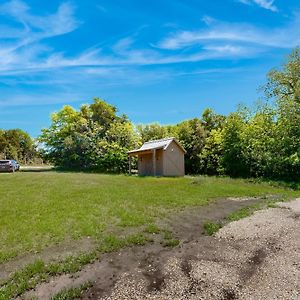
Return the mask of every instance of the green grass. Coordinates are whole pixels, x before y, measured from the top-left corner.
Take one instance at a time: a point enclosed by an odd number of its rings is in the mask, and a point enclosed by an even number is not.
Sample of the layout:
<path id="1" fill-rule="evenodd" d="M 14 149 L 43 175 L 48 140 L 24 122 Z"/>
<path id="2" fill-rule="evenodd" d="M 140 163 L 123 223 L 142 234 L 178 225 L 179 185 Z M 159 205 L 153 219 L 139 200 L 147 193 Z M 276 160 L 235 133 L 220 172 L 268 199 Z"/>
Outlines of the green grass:
<path id="1" fill-rule="evenodd" d="M 93 285 L 89 282 L 83 284 L 78 287 L 67 289 L 60 292 L 51 298 L 51 300 L 70 300 L 80 298 L 80 297 L 82 294 L 84 292 L 89 289 Z"/>
<path id="2" fill-rule="evenodd" d="M 287 197 L 298 196 L 299 192 L 292 191 L 279 187 L 274 187 L 266 183 L 253 183 L 240 179 L 210 177 L 160 178 L 146 178 L 112 175 L 77 173 L 47 172 L 23 172 L 15 174 L 0 174 L 1 185 L 0 190 L 0 263 L 27 252 L 41 251 L 48 246 L 59 243 L 67 239 L 78 239 L 89 236 L 97 242 L 101 241 L 115 228 L 140 227 L 152 224 L 155 220 L 184 207 L 208 204 L 212 199 L 233 196 L 255 196 L 263 194 L 281 194 Z"/>
<path id="3" fill-rule="evenodd" d="M 13 273 L 6 281 L 0 283 L 0 300 L 13 298 L 21 295 L 26 291 L 34 288 L 39 284 L 48 280 L 50 277 L 65 274 L 75 273 L 81 270 L 86 265 L 93 262 L 97 258 L 100 253 L 106 253 L 116 251 L 124 247 L 136 245 L 143 245 L 150 240 L 142 234 L 133 234 L 123 238 L 119 238 L 114 235 L 110 235 L 103 239 L 100 247 L 94 251 L 87 253 L 82 253 L 76 256 L 68 256 L 65 260 L 57 262 L 53 262 L 49 264 L 45 264 L 42 260 L 38 260 L 33 263 L 28 265 L 22 269 Z"/>
<path id="4" fill-rule="evenodd" d="M 85 265 L 92 262 L 97 256 L 97 252 L 92 252 L 90 253 L 83 253 L 79 255 L 75 256 L 69 256 L 66 260 L 59 262 L 54 262 L 49 264 L 45 264 L 42 260 L 38 260 L 28 265 L 24 268 L 20 270 L 15 272 L 5 281 L 0 284 L 0 300 L 11 299 L 23 294 L 27 290 L 35 288 L 39 283 L 47 281 L 51 276 L 67 273 L 74 273 L 80 270 Z"/>
<path id="5" fill-rule="evenodd" d="M 179 239 L 174 238 L 173 233 L 171 231 L 167 230 L 163 230 L 163 239 L 161 243 L 164 247 L 174 247 L 180 244 L 180 243 Z"/>
<path id="6" fill-rule="evenodd" d="M 245 218 L 253 214 L 254 211 L 260 209 L 260 206 L 257 206 L 256 209 L 254 207 L 250 206 L 249 206 L 236 211 L 228 215 L 226 219 L 230 222 L 235 221 L 237 221 L 243 218 Z"/>
<path id="7" fill-rule="evenodd" d="M 215 234 L 221 227 L 222 229 L 222 224 L 218 222 L 207 222 L 203 224 L 203 228 L 206 234 L 211 236 Z"/>
<path id="8" fill-rule="evenodd" d="M 147 233 L 152 234 L 156 234 L 160 233 L 161 230 L 160 229 L 157 225 L 153 224 L 149 224 L 145 227 L 144 232 Z"/>
<path id="9" fill-rule="evenodd" d="M 233 212 L 226 217 L 226 222 L 238 221 L 239 220 L 250 216 L 254 214 L 254 212 L 263 209 L 268 208 L 272 208 L 276 207 L 276 203 L 280 201 L 284 201 L 287 199 L 277 199 L 273 200 L 265 199 L 260 202 L 255 204 L 253 204 Z"/>
<path id="10" fill-rule="evenodd" d="M 100 253 L 108 253 L 116 251 L 122 248 L 137 245 L 142 246 L 140 245 L 145 245 L 150 239 L 146 236 L 142 234 L 139 234 L 129 235 L 126 237 L 121 238 L 115 235 L 110 234 L 104 238 L 97 249 Z"/>

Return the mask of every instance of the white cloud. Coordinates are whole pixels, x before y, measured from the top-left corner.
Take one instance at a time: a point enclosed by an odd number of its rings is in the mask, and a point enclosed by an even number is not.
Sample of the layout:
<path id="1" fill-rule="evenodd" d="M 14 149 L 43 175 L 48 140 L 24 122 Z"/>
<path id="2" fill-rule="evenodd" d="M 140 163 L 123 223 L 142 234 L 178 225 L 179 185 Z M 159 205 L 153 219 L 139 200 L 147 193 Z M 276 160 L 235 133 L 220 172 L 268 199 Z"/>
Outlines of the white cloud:
<path id="1" fill-rule="evenodd" d="M 177 50 L 189 47 L 202 47 L 211 42 L 218 42 L 221 46 L 228 45 L 228 43 L 239 46 L 244 45 L 245 47 L 250 45 L 254 46 L 263 47 L 286 48 L 291 48 L 300 45 L 300 36 L 299 32 L 300 24 L 299 14 L 296 14 L 290 23 L 283 27 L 267 29 L 262 29 L 252 25 L 243 23 L 230 23 L 214 21 L 213 23 L 206 28 L 195 31 L 179 31 L 174 33 L 163 39 L 158 43 L 157 47 L 168 50 Z"/>
<path id="2" fill-rule="evenodd" d="M 74 16 L 74 7 L 69 3 L 64 3 L 60 5 L 55 13 L 44 16 L 33 15 L 29 7 L 22 0 L 13 0 L 0 6 L 0 13 L 4 14 L 18 22 L 19 27 L 7 27 L 4 34 L 0 27 L 0 76 L 35 73 L 63 69 L 81 68 L 80 71 L 96 75 L 106 71 L 100 68 L 97 72 L 87 67 L 100 67 L 105 68 L 130 66 L 135 67 L 146 65 L 162 65 L 218 59 L 247 58 L 260 54 L 273 48 L 291 48 L 300 44 L 300 34 L 299 36 L 300 20 L 299 15 L 295 15 L 291 21 L 283 27 L 266 29 L 262 29 L 250 24 L 221 22 L 209 16 L 205 16 L 202 20 L 205 24 L 201 29 L 192 31 L 177 31 L 173 28 L 168 29 L 175 31 L 153 44 L 148 44 L 143 47 L 137 42 L 138 34 L 123 38 L 113 43 L 109 46 L 104 42 L 105 48 L 94 47 L 86 50 L 72 57 L 63 52 L 58 52 L 47 45 L 45 39 L 68 33 L 76 29 L 80 24 Z"/>
<path id="3" fill-rule="evenodd" d="M 47 38 L 51 38 L 71 32 L 79 26 L 79 22 L 74 18 L 74 7 L 69 3 L 62 3 L 58 8 L 56 13 L 42 16 L 33 15 L 26 3 L 20 0 L 13 0 L 0 5 L 0 14 L 6 17 L 14 20 L 17 25 L 10 27 L 4 25 L 0 25 L 0 29 L 6 29 L 1 31 L 0 36 L 0 70 L 22 67 L 27 63 L 27 67 L 31 67 L 39 56 L 46 55 L 52 50 L 42 44 L 43 40 Z"/>
<path id="4" fill-rule="evenodd" d="M 274 4 L 275 1 L 273 0 L 237 0 L 241 3 L 249 5 L 255 4 L 261 7 L 262 8 L 275 12 L 278 12 L 278 9 Z"/>
<path id="5" fill-rule="evenodd" d="M 23 25 L 23 31 L 19 31 L 19 38 L 28 39 L 28 41 L 32 41 L 38 39 L 43 39 L 43 38 L 56 36 L 68 33 L 74 30 L 78 27 L 79 23 L 74 16 L 74 7 L 69 3 L 62 3 L 58 8 L 56 13 L 44 16 L 39 16 L 31 14 L 30 9 L 27 4 L 20 0 L 13 0 L 0 6 L 0 14 L 13 18 L 18 23 Z M 16 32 L 16 28 L 12 28 L 12 32 Z M 15 35 L 11 37 L 16 37 Z"/>

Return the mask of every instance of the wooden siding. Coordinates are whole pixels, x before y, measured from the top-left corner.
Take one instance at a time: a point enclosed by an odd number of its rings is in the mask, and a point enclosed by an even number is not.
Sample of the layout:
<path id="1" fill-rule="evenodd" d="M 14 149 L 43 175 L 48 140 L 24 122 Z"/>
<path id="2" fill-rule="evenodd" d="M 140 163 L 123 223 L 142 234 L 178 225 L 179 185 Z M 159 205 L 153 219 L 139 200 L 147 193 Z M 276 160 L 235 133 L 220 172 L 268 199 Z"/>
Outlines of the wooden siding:
<path id="1" fill-rule="evenodd" d="M 140 154 L 138 156 L 138 169 L 139 175 L 143 176 L 147 176 L 154 175 L 153 172 L 153 151 L 152 153 Z M 156 176 L 162 176 L 164 175 L 163 170 L 163 159 L 164 153 L 163 149 L 158 149 L 160 150 L 156 150 Z"/>
<path id="2" fill-rule="evenodd" d="M 184 157 L 184 153 L 180 147 L 173 141 L 164 152 L 164 176 L 184 176 L 185 174 Z"/>

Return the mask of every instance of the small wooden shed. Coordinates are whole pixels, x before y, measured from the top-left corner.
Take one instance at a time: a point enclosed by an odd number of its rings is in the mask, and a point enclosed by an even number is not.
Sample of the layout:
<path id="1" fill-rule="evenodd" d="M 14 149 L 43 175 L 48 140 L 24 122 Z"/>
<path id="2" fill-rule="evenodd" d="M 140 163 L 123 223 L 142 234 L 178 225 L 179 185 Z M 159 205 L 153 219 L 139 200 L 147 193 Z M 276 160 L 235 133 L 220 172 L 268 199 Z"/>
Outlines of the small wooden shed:
<path id="1" fill-rule="evenodd" d="M 128 152 L 129 158 L 129 173 L 131 173 L 131 156 L 138 156 L 138 174 L 144 176 L 185 176 L 185 171 L 184 156 L 186 152 L 185 150 L 175 138 L 174 137 L 151 141 L 144 143 L 139 149 L 133 150 Z"/>

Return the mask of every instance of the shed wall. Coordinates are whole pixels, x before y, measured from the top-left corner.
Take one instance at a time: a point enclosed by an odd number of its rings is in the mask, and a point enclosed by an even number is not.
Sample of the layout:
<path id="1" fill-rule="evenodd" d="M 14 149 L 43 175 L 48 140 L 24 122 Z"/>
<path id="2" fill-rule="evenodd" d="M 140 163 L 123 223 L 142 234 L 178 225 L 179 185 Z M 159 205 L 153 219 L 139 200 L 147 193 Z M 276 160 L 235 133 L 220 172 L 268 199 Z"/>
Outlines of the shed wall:
<path id="1" fill-rule="evenodd" d="M 143 176 L 147 176 L 154 175 L 153 170 L 153 153 L 150 153 L 146 154 L 142 154 L 138 155 L 138 169 L 139 175 Z M 164 151 L 161 149 L 157 150 L 156 151 L 156 176 L 163 176 L 163 164 L 164 158 L 163 160 Z"/>
<path id="2" fill-rule="evenodd" d="M 151 154 L 147 154 L 139 155 L 138 158 L 138 171 L 139 175 L 144 176 L 148 176 L 153 174 L 152 161 L 152 154 L 150 153 Z"/>
<path id="3" fill-rule="evenodd" d="M 183 176 L 185 175 L 184 154 L 184 153 L 180 147 L 173 141 L 169 146 L 164 152 L 163 169 L 163 175 L 166 176 Z"/>

